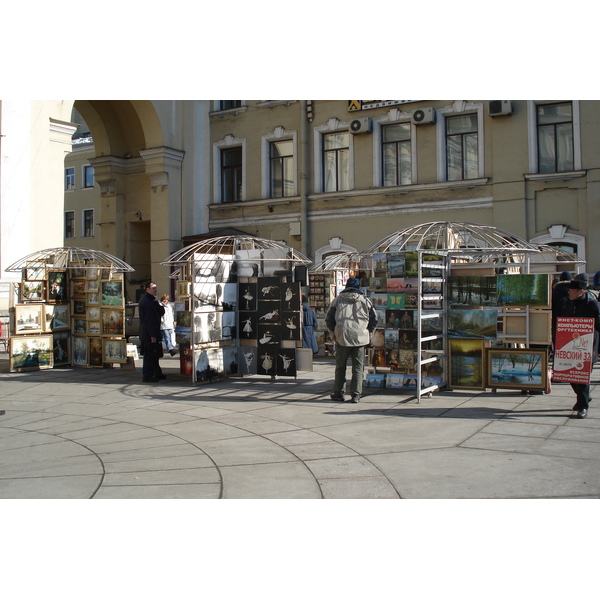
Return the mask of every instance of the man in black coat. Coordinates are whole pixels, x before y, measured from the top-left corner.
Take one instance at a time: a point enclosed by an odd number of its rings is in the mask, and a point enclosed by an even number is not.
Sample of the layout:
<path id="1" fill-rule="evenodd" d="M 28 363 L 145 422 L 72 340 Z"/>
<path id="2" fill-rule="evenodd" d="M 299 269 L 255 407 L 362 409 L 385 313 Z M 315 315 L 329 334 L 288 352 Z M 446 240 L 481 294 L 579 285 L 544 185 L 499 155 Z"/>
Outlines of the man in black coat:
<path id="1" fill-rule="evenodd" d="M 600 304 L 586 290 L 586 282 L 580 279 L 575 279 L 570 282 L 568 296 L 568 301 L 562 305 L 559 316 L 563 317 L 578 318 L 594 318 L 594 338 L 592 354 L 592 364 L 597 361 L 600 341 Z M 590 397 L 590 384 L 579 384 L 571 383 L 571 387 L 575 392 L 577 396 L 576 404 L 572 408 L 576 410 L 578 418 L 586 418 L 589 407 Z"/>
<path id="2" fill-rule="evenodd" d="M 142 372 L 143 382 L 156 382 L 166 377 L 163 373 L 159 363 L 159 359 L 162 354 L 161 337 L 160 330 L 161 318 L 165 311 L 164 307 L 157 301 L 157 286 L 155 282 L 151 281 L 146 286 L 145 293 L 141 298 L 139 302 L 140 336 L 140 340 L 143 350 L 143 365 Z"/>

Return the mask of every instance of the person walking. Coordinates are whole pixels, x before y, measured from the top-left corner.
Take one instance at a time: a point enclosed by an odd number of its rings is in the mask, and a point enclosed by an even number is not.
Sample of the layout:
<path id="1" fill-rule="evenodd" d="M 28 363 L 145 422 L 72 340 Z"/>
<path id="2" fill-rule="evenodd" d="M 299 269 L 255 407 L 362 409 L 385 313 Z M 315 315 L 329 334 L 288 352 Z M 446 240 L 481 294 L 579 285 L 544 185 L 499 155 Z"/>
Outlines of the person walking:
<path id="1" fill-rule="evenodd" d="M 143 352 L 142 382 L 156 382 L 166 377 L 162 372 L 159 362 L 159 360 L 162 355 L 162 346 L 160 340 L 160 331 L 161 319 L 165 311 L 164 307 L 157 299 L 157 286 L 155 282 L 150 281 L 145 288 L 145 294 L 140 298 L 139 306 L 140 329 L 139 334 Z"/>
<path id="2" fill-rule="evenodd" d="M 163 294 L 160 299 L 160 303 L 164 306 L 164 313 L 161 319 L 160 331 L 162 342 L 171 356 L 175 356 L 178 353 L 173 344 L 174 326 L 174 318 L 173 309 L 169 302 L 169 294 Z"/>
<path id="3" fill-rule="evenodd" d="M 600 304 L 586 290 L 587 282 L 582 279 L 575 279 L 570 282 L 567 302 L 562 306 L 559 317 L 582 318 L 590 318 L 594 319 L 594 333 L 592 353 L 592 365 L 597 361 L 600 341 Z M 577 400 L 572 410 L 577 411 L 577 416 L 582 419 L 586 418 L 589 409 L 590 397 L 590 385 L 586 384 L 570 383 L 571 387 L 576 394 Z"/>
<path id="4" fill-rule="evenodd" d="M 307 297 L 302 294 L 302 308 L 303 312 L 302 327 L 302 348 L 312 348 L 313 354 L 317 354 L 319 350 L 315 335 L 314 330 L 318 325 L 317 319 L 315 314 L 308 303 Z"/>
<path id="5" fill-rule="evenodd" d="M 329 308 L 326 317 L 326 325 L 336 345 L 336 364 L 333 391 L 330 397 L 335 401 L 345 401 L 344 395 L 346 386 L 346 371 L 348 358 L 351 358 L 352 372 L 350 387 L 351 401 L 355 403 L 359 402 L 362 394 L 365 348 L 370 342 L 370 334 L 374 331 L 377 324 L 376 312 L 371 301 L 361 292 L 359 279 L 352 277 L 347 280 L 345 289 L 334 299 Z"/>

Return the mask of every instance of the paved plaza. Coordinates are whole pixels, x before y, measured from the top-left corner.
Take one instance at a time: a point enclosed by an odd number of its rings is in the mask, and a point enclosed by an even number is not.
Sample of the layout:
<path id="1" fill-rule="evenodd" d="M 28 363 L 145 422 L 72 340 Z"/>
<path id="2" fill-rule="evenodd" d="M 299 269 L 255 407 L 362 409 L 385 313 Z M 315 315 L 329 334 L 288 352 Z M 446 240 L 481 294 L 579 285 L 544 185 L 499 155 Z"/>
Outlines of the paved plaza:
<path id="1" fill-rule="evenodd" d="M 580 421 L 571 410 L 575 398 L 568 384 L 555 384 L 551 394 L 526 394 L 519 391 L 458 391 L 437 393 L 418 402 L 413 396 L 388 390 L 366 388 L 359 404 L 332 402 L 329 398 L 335 359 L 316 358 L 313 372 L 300 372 L 297 378 L 240 377 L 192 387 L 189 376 L 180 375 L 178 358 L 164 357 L 161 364 L 168 377 L 158 384 L 141 383 L 141 361 L 136 361 L 137 370 L 68 368 L 9 374 L 7 353 L 0 356 L 0 445 L 0 498 L 7 499 L 404 499 L 483 499 L 600 498 L 600 404 L 592 403 L 588 418 Z M 592 398 L 595 394 L 600 372 L 597 368 L 592 375 Z"/>

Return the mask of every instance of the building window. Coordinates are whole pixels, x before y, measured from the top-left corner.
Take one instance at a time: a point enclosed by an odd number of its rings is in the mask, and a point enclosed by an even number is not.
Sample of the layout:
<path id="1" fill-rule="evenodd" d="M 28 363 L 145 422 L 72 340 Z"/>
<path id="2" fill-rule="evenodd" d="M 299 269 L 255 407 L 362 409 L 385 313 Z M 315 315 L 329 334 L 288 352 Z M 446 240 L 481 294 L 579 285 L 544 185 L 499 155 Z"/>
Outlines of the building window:
<path id="1" fill-rule="evenodd" d="M 478 131 L 476 114 L 469 114 L 446 118 L 446 175 L 448 181 L 453 181 L 477 178 L 479 173 L 478 160 Z"/>
<path id="2" fill-rule="evenodd" d="M 226 110 L 241 107 L 242 105 L 242 101 L 240 100 L 220 100 L 219 103 L 219 110 Z"/>
<path id="3" fill-rule="evenodd" d="M 83 188 L 94 188 L 94 168 L 88 164 L 83 167 Z"/>
<path id="4" fill-rule="evenodd" d="M 65 211 L 64 230 L 64 238 L 75 238 L 75 231 L 74 227 L 75 223 L 75 218 L 74 211 Z"/>
<path id="5" fill-rule="evenodd" d="M 349 146 L 350 140 L 348 132 L 336 132 L 323 135 L 323 192 L 332 192 L 350 189 L 350 150 Z"/>
<path id="6" fill-rule="evenodd" d="M 225 203 L 241 201 L 242 197 L 242 161 L 243 155 L 241 147 L 221 149 L 221 202 Z"/>
<path id="7" fill-rule="evenodd" d="M 282 140 L 284 141 L 271 142 L 269 147 L 270 153 L 270 198 L 293 196 L 295 188 L 294 183 L 294 167 L 293 144 L 293 140 Z"/>
<path id="8" fill-rule="evenodd" d="M 82 225 L 83 225 L 82 229 L 83 233 L 82 237 L 94 237 L 94 213 L 93 209 L 88 209 L 83 211 L 83 221 Z"/>
<path id="9" fill-rule="evenodd" d="M 383 186 L 391 186 L 406 185 L 412 183 L 411 146 L 411 139 L 410 137 L 411 127 L 410 123 L 399 123 L 397 124 L 387 125 L 382 128 L 383 132 L 382 137 L 382 148 Z"/>
<path id="10" fill-rule="evenodd" d="M 71 190 L 75 190 L 75 167 L 70 167 L 65 169 L 65 191 Z"/>
<path id="11" fill-rule="evenodd" d="M 562 103 L 546 104 L 537 105 L 537 134 L 538 156 L 538 172 L 544 173 L 574 171 L 574 147 L 573 124 L 573 111 L 571 102 Z"/>

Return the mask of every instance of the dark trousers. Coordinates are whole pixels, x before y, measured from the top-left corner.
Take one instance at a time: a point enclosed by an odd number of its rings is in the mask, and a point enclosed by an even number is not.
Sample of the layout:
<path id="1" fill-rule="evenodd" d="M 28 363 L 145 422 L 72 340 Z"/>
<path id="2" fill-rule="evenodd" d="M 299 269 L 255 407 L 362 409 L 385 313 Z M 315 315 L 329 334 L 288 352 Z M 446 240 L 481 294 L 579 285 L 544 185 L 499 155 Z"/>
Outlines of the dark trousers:
<path id="1" fill-rule="evenodd" d="M 143 379 L 149 379 L 157 377 L 163 373 L 159 363 L 159 359 L 162 354 L 162 346 L 160 342 L 153 343 L 151 342 L 145 342 L 143 345 L 143 358 L 142 373 Z"/>
<path id="2" fill-rule="evenodd" d="M 590 385 L 586 384 L 580 384 L 570 383 L 571 386 L 577 396 L 577 400 L 576 404 L 579 410 L 586 409 L 586 411 L 589 407 L 590 397 Z"/>

